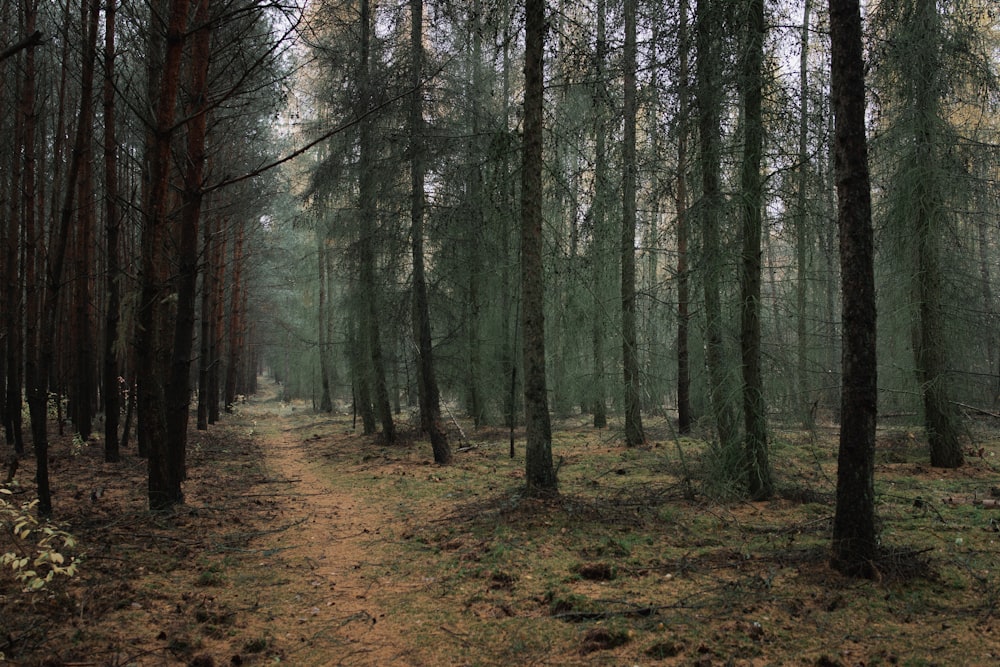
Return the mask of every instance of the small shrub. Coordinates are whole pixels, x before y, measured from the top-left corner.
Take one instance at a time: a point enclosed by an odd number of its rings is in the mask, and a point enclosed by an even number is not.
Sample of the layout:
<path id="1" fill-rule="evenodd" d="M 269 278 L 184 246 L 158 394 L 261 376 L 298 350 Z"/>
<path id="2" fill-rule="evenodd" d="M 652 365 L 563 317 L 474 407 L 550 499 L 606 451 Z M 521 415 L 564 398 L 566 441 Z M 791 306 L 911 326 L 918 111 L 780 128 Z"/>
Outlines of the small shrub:
<path id="1" fill-rule="evenodd" d="M 25 592 L 42 590 L 58 576 L 70 577 L 76 574 L 78 563 L 75 557 L 67 557 L 62 551 L 76 547 L 76 540 L 73 535 L 47 522 L 39 521 L 32 512 L 37 504 L 37 500 L 17 506 L 11 505 L 5 497 L 11 495 L 11 490 L 0 486 L 0 535 L 8 541 L 6 545 L 0 544 L 0 569 L 10 568 L 15 579 L 23 584 Z"/>

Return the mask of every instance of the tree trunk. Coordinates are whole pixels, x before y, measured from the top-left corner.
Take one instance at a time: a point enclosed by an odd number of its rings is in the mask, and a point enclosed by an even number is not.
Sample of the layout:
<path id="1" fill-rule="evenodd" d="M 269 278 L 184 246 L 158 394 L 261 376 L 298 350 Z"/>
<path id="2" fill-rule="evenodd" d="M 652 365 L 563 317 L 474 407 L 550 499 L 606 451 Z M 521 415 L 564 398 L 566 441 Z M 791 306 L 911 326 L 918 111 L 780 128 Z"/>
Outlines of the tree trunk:
<path id="1" fill-rule="evenodd" d="M 104 126 L 104 156 L 106 251 L 106 283 L 107 297 L 103 359 L 103 392 L 105 421 L 104 454 L 106 463 L 120 461 L 119 442 L 119 421 L 121 410 L 121 387 L 119 382 L 118 339 L 120 300 L 119 282 L 122 276 L 119 255 L 119 239 L 121 215 L 119 206 L 115 95 L 115 25 L 117 0 L 107 0 L 105 7 L 105 43 L 103 104 Z"/>
<path id="2" fill-rule="evenodd" d="M 808 144 L 809 108 L 808 67 L 810 24 L 812 0 L 805 0 L 800 34 L 799 127 L 797 190 L 797 203 L 795 212 L 796 254 L 796 392 L 798 397 L 795 406 L 803 427 L 811 430 L 814 426 L 814 414 L 810 404 L 812 395 L 808 379 L 807 298 L 808 277 L 807 270 L 809 240 L 808 233 L 808 204 L 809 162 Z"/>
<path id="3" fill-rule="evenodd" d="M 606 29 L 606 0 L 598 0 L 596 14 L 596 82 L 593 102 L 595 145 L 594 194 L 591 212 L 593 231 L 591 243 L 591 292 L 593 296 L 593 305 L 591 315 L 591 339 L 593 359 L 593 373 L 590 391 L 590 399 L 594 428 L 607 428 L 607 400 L 605 360 L 605 311 L 607 307 L 605 296 L 608 285 L 607 265 L 609 261 L 607 244 L 613 235 L 608 228 L 608 201 L 609 197 L 607 153 L 608 113 L 608 102 L 605 83 L 608 47 Z"/>
<path id="4" fill-rule="evenodd" d="M 720 69 L 719 38 L 721 23 L 718 16 L 720 9 L 716 4 L 717 0 L 697 0 L 696 34 L 697 63 L 696 72 L 696 95 L 699 115 L 698 124 L 700 144 L 699 158 L 702 184 L 700 212 L 702 233 L 702 261 L 704 268 L 703 282 L 705 317 L 705 343 L 711 404 L 719 440 L 719 451 L 726 459 L 737 458 L 738 434 L 724 348 L 720 280 L 722 266 L 720 226 L 724 203 L 720 180 L 721 160 L 721 132 L 720 125 L 721 103 L 719 84 Z"/>
<path id="5" fill-rule="evenodd" d="M 318 350 L 320 366 L 320 374 L 321 394 L 318 408 L 322 412 L 332 412 L 333 408 L 330 385 L 329 354 L 327 336 L 328 317 L 327 310 L 327 274 L 329 269 L 327 251 L 327 222 L 319 221 L 316 228 L 318 272 L 318 300 L 317 304 Z"/>
<path id="6" fill-rule="evenodd" d="M 764 129 L 762 111 L 763 68 L 765 31 L 764 14 L 764 0 L 752 0 L 746 4 L 747 43 L 743 58 L 744 151 L 741 173 L 741 210 L 743 243 L 741 281 L 741 352 L 743 383 L 743 407 L 745 430 L 745 476 L 748 493 L 752 499 L 758 500 L 770 497 L 774 490 L 768 454 L 766 417 L 760 361 L 761 244 L 763 200 L 761 174 Z"/>
<path id="7" fill-rule="evenodd" d="M 228 329 L 228 353 L 224 391 L 224 409 L 230 413 L 236 401 L 239 389 L 244 340 L 243 295 L 243 275 L 244 253 L 243 249 L 245 232 L 243 221 L 236 221 L 234 225 L 234 236 L 232 258 L 232 267 L 230 291 L 230 311 Z"/>
<path id="8" fill-rule="evenodd" d="M 210 216 L 203 221 L 202 230 L 202 253 L 205 263 L 205 268 L 202 274 L 201 293 L 201 306 L 199 342 L 197 430 L 207 430 L 210 422 L 210 377 L 212 365 L 212 346 L 214 307 L 213 300 L 214 294 L 215 262 L 213 232 L 213 217 Z"/>
<path id="9" fill-rule="evenodd" d="M 636 90 L 636 0 L 625 0 L 624 100 L 623 183 L 622 189 L 623 208 L 620 252 L 621 256 L 622 360 L 624 377 L 625 441 L 627 446 L 641 445 L 645 440 L 641 417 L 641 398 L 636 328 L 636 263 L 635 254 L 637 161 L 636 156 L 636 135 L 637 113 Z"/>
<path id="10" fill-rule="evenodd" d="M 74 211 L 74 197 L 83 158 L 88 153 L 85 144 L 89 138 L 93 123 L 93 87 L 98 15 L 97 1 L 93 0 L 88 5 L 85 1 L 86 28 L 83 45 L 79 114 L 74 139 L 75 143 L 65 185 L 64 197 L 57 228 L 53 233 L 46 278 L 46 289 L 38 348 L 29 390 L 28 397 L 36 462 L 36 483 L 39 502 L 38 511 L 41 516 L 49 516 L 52 512 L 51 494 L 48 472 L 48 436 L 47 429 L 48 385 L 52 370 L 55 350 L 57 315 L 67 248 Z"/>
<path id="11" fill-rule="evenodd" d="M 677 327 L 677 393 L 678 430 L 683 436 L 691 432 L 692 418 L 690 398 L 689 311 L 688 229 L 687 186 L 688 152 L 687 148 L 689 115 L 690 111 L 689 74 L 688 1 L 681 0 L 679 11 L 679 95 L 676 200 L 677 224 L 677 282 L 678 286 Z"/>
<path id="12" fill-rule="evenodd" d="M 439 393 L 434 370 L 432 351 L 432 335 L 424 263 L 423 232 L 424 202 L 423 129 L 422 80 L 423 58 L 423 0 L 410 0 L 411 26 L 411 78 L 412 92 L 409 124 L 411 147 L 411 244 L 413 268 L 413 332 L 418 351 L 419 370 L 418 381 L 422 425 L 429 431 L 435 463 L 443 464 L 450 463 L 452 456 L 446 433 L 440 421 Z"/>
<path id="13" fill-rule="evenodd" d="M 23 381 L 26 395 L 30 398 L 37 389 L 36 385 L 39 379 L 40 330 L 45 286 L 40 279 L 38 267 L 44 254 L 41 228 L 36 203 L 38 195 L 38 186 L 36 175 L 35 139 L 37 120 L 34 110 L 36 93 L 34 48 L 29 48 L 25 55 L 24 85 L 21 100 L 23 151 L 22 192 L 22 223 L 24 250 L 24 338 L 22 350 L 23 376 L 18 382 L 17 401 L 7 400 L 6 409 L 11 411 L 16 407 L 19 413 L 16 419 L 21 419 L 21 385 Z M 28 0 L 25 4 L 25 20 L 29 30 L 34 27 L 37 17 L 37 0 Z M 22 423 L 22 445 L 17 449 L 16 432 L 14 442 L 16 455 L 24 454 Z M 15 372 L 8 364 L 7 374 Z M 15 223 L 13 218 L 10 222 L 12 231 Z M 16 418 L 12 414 L 7 420 Z"/>
<path id="14" fill-rule="evenodd" d="M 545 0 L 525 0 L 524 122 L 522 156 L 521 225 L 521 292 L 523 308 L 522 323 L 525 415 L 527 441 L 526 448 L 526 493 L 532 497 L 557 494 L 557 480 L 552 461 L 551 432 L 545 370 L 544 277 L 542 257 L 543 241 L 542 233 L 543 109 L 543 62 L 545 27 Z"/>
<path id="15" fill-rule="evenodd" d="M 191 362 L 193 350 L 199 256 L 199 225 L 203 200 L 203 182 L 207 120 L 208 72 L 210 61 L 211 20 L 208 0 L 199 0 L 193 21 L 197 28 L 192 35 L 191 61 L 187 90 L 190 100 L 187 105 L 187 137 L 184 182 L 179 228 L 175 234 L 177 238 L 178 268 L 173 293 L 177 294 L 169 380 L 165 392 L 167 416 L 168 457 L 171 477 L 186 479 L 186 451 L 191 392 Z"/>
<path id="16" fill-rule="evenodd" d="M 831 565 L 836 569 L 849 575 L 869 577 L 876 575 L 874 562 L 878 554 L 874 502 L 874 461 L 877 400 L 876 318 L 870 188 L 865 127 L 865 92 L 861 13 L 858 0 L 829 0 L 832 66 L 832 99 L 836 117 L 835 148 L 841 259 L 843 336 L 841 429 L 838 460 L 837 499 L 833 530 Z"/>
<path id="17" fill-rule="evenodd" d="M 918 75 L 913 83 L 915 112 L 913 137 L 916 159 L 902 167 L 906 170 L 917 169 L 922 170 L 910 178 L 915 179 L 913 196 L 916 249 L 916 293 L 918 305 L 918 339 L 914 349 L 917 373 L 923 400 L 925 427 L 929 443 L 931 465 L 936 467 L 957 468 L 964 464 L 964 455 L 959 441 L 955 410 L 949 397 L 948 360 L 949 344 L 946 338 L 942 293 L 943 271 L 941 255 L 941 237 L 946 227 L 946 185 L 938 174 L 928 171 L 928 167 L 942 161 L 936 150 L 941 138 L 936 126 L 942 114 L 939 98 L 943 89 L 939 84 L 940 60 L 936 46 L 943 42 L 937 4 L 934 0 L 915 0 L 912 30 L 916 31 L 914 42 L 930 47 L 913 54 L 918 60 L 915 70 Z"/>
<path id="18" fill-rule="evenodd" d="M 140 351 L 139 426 L 148 450 L 148 497 L 150 510 L 165 510 L 183 501 L 182 483 L 183 471 L 176 466 L 176 452 L 168 434 L 168 389 L 171 378 L 171 339 L 169 330 L 170 272 L 169 260 L 174 254 L 169 232 L 168 203 L 171 174 L 171 139 L 173 135 L 189 4 L 189 0 L 170 0 L 166 30 L 166 48 L 158 86 L 155 126 L 152 148 L 149 201 L 145 212 L 142 245 L 142 293 L 139 311 L 139 327 L 138 346 Z"/>
<path id="19" fill-rule="evenodd" d="M 358 73 L 361 103 L 358 114 L 360 118 L 359 167 L 360 172 L 359 197 L 361 216 L 361 232 L 359 242 L 360 279 L 364 296 L 362 304 L 365 342 L 372 367 L 374 390 L 374 405 L 376 414 L 381 424 L 384 441 L 391 444 L 397 440 L 390 402 L 381 339 L 376 278 L 375 236 L 377 228 L 377 200 L 373 128 L 373 119 L 368 115 L 372 108 L 374 91 L 370 79 L 371 41 L 371 0 L 361 0 L 361 54 Z"/>
<path id="20" fill-rule="evenodd" d="M 222 376 L 223 362 L 223 352 L 225 348 L 225 289 L 228 221 L 224 218 L 216 223 L 218 227 L 216 234 L 217 238 L 212 243 L 212 265 L 214 272 L 212 283 L 213 294 L 211 303 L 212 313 L 212 320 L 210 324 L 210 340 L 208 385 L 208 424 L 217 423 L 220 418 L 221 402 L 224 386 L 224 380 Z"/>

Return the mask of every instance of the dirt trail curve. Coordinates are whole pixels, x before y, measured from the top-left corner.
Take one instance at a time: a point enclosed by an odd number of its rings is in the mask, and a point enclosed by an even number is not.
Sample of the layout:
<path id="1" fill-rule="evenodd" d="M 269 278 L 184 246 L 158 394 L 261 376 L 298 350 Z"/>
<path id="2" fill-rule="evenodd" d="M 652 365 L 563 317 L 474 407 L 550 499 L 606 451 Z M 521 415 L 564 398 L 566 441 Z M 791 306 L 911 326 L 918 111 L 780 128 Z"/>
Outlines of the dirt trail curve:
<path id="1" fill-rule="evenodd" d="M 392 516 L 346 489 L 335 488 L 323 474 L 324 461 L 316 445 L 331 432 L 331 426 L 337 429 L 331 437 L 344 437 L 345 428 L 317 417 L 300 405 L 296 406 L 278 402 L 274 386 L 264 386 L 260 396 L 247 403 L 241 411 L 259 441 L 264 457 L 263 466 L 269 476 L 265 484 L 286 507 L 276 521 L 275 532 L 258 540 L 255 546 L 261 553 L 279 556 L 256 564 L 266 570 L 259 579 L 266 584 L 258 588 L 260 607 L 267 612 L 265 631 L 272 635 L 287 664 L 304 666 L 408 664 L 401 628 L 380 609 L 374 595 L 381 590 L 385 556 L 379 547 L 380 535 Z"/>

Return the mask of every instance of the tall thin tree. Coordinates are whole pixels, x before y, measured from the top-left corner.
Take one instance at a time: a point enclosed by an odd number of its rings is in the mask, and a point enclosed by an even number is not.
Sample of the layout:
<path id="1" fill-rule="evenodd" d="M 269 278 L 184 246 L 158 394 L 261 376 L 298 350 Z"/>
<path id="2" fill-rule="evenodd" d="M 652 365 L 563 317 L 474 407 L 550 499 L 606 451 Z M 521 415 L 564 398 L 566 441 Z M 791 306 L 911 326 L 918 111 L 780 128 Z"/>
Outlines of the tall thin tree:
<path id="1" fill-rule="evenodd" d="M 526 453 L 526 493 L 540 497 L 557 493 L 557 479 L 552 460 L 551 430 L 546 383 L 545 357 L 544 287 L 542 253 L 543 242 L 542 233 L 543 109 L 544 99 L 543 68 L 546 0 L 525 0 L 524 126 L 523 131 L 521 205 L 521 278 L 525 421 L 527 438 Z"/>
<path id="2" fill-rule="evenodd" d="M 636 329 L 636 260 L 635 256 L 637 160 L 636 156 L 637 92 L 636 73 L 637 63 L 636 12 L 636 0 L 624 0 L 625 37 L 624 52 L 624 118 L 622 208 L 622 220 L 620 253 L 621 269 L 622 350 L 625 398 L 625 441 L 628 446 L 637 446 L 645 441 L 641 417 L 641 402 L 637 336 Z"/>
<path id="3" fill-rule="evenodd" d="M 743 242 L 740 279 L 741 309 L 741 327 L 740 342 L 743 382 L 743 408 L 745 431 L 745 475 L 748 493 L 752 499 L 768 498 L 774 490 L 768 452 L 766 417 L 761 366 L 760 304 L 761 300 L 761 246 L 763 195 L 761 173 L 764 131 L 762 111 L 765 23 L 764 0 L 751 0 L 744 5 L 746 38 L 742 72 L 744 147 L 741 174 L 741 213 Z"/>
<path id="4" fill-rule="evenodd" d="M 452 457 L 447 435 L 440 422 L 440 399 L 433 361 L 432 333 L 424 263 L 424 237 L 425 177 L 423 135 L 423 0 L 410 0 L 411 28 L 410 50 L 411 54 L 411 101 L 409 123 L 410 143 L 411 209 L 411 249 L 413 281 L 413 333 L 418 351 L 418 387 L 422 425 L 430 435 L 434 459 L 439 464 L 449 463 Z"/>

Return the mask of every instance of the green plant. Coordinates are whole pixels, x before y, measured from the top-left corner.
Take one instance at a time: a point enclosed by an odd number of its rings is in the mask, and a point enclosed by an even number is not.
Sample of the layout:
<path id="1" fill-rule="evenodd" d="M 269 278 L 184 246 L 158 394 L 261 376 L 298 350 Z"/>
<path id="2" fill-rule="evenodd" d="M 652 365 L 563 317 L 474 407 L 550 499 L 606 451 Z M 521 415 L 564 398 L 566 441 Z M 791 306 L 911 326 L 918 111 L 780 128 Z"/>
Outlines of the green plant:
<path id="1" fill-rule="evenodd" d="M 24 583 L 26 591 L 42 590 L 58 576 L 70 577 L 76 574 L 78 562 L 74 556 L 66 557 L 62 551 L 76 547 L 76 540 L 73 535 L 46 522 L 40 521 L 31 513 L 38 501 L 23 504 L 19 507 L 12 505 L 3 497 L 12 494 L 8 488 L 0 488 L 0 535 L 6 535 L 10 541 L 10 546 L 0 554 L 0 567 L 5 568 L 9 566 L 17 580 Z"/>

